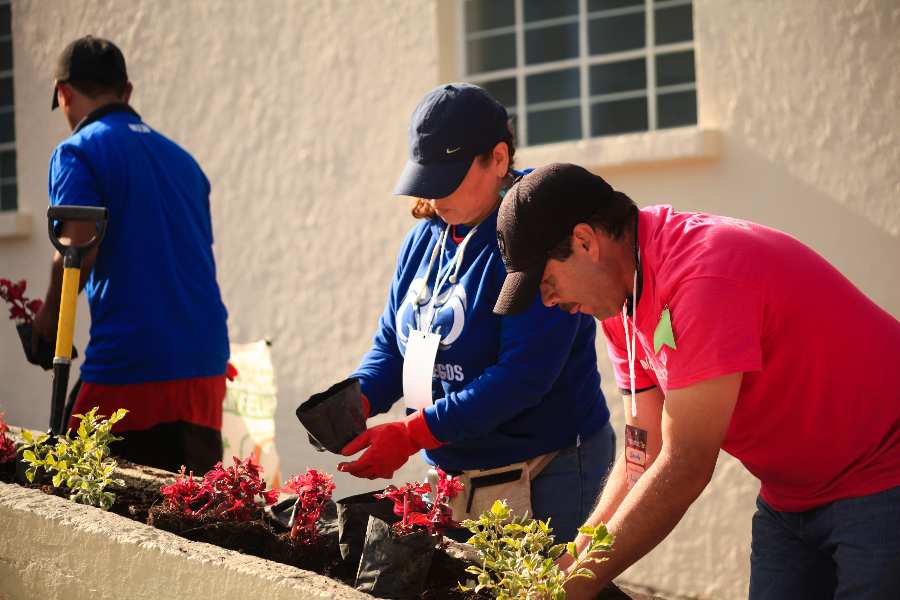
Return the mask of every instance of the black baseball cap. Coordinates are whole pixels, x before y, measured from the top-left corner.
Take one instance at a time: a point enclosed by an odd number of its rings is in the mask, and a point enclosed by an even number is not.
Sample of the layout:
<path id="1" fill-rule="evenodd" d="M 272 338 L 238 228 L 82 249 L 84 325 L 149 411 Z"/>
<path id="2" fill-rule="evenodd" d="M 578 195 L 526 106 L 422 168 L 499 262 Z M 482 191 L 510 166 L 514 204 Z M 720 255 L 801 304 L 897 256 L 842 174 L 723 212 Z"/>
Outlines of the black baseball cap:
<path id="1" fill-rule="evenodd" d="M 589 220 L 594 213 L 613 198 L 614 190 L 605 180 L 581 167 L 573 164 L 554 163 L 537 169 L 516 182 L 506 194 L 499 208 L 497 224 L 497 237 L 507 275 L 494 308 L 495 314 L 511 314 L 521 312 L 529 307 L 537 294 L 550 251 L 571 234 L 575 225 Z"/>
<path id="2" fill-rule="evenodd" d="M 73 41 L 60 53 L 54 73 L 54 85 L 50 110 L 55 110 L 58 105 L 56 83 L 96 83 L 112 89 L 123 86 L 128 83 L 128 78 L 124 56 L 118 47 L 108 40 L 88 35 Z"/>
<path id="3" fill-rule="evenodd" d="M 394 189 L 394 194 L 427 199 L 439 199 L 450 195 L 464 179 L 475 157 L 486 152 L 509 135 L 507 110 L 482 87 L 466 83 L 452 83 L 437 87 L 422 99 L 413 113 L 408 133 L 409 159 Z"/>

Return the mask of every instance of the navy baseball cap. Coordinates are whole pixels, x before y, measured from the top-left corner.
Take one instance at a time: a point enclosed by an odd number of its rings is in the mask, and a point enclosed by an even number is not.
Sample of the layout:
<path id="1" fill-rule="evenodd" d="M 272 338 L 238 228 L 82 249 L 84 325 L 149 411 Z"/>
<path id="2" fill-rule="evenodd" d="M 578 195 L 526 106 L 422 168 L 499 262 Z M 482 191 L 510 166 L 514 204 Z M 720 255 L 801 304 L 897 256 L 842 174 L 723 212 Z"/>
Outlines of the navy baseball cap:
<path id="1" fill-rule="evenodd" d="M 439 199 L 450 195 L 464 179 L 475 157 L 486 152 L 509 135 L 507 110 L 482 87 L 466 83 L 453 83 L 440 86 L 427 94 L 413 112 L 409 129 L 409 159 L 394 189 L 393 194 L 426 199 Z"/>
<path id="2" fill-rule="evenodd" d="M 51 110 L 55 110 L 58 105 L 56 83 L 96 83 L 112 89 L 122 87 L 128 82 L 128 78 L 124 56 L 118 47 L 108 40 L 89 35 L 75 40 L 66 46 L 58 58 L 54 74 L 54 85 L 52 95 Z"/>

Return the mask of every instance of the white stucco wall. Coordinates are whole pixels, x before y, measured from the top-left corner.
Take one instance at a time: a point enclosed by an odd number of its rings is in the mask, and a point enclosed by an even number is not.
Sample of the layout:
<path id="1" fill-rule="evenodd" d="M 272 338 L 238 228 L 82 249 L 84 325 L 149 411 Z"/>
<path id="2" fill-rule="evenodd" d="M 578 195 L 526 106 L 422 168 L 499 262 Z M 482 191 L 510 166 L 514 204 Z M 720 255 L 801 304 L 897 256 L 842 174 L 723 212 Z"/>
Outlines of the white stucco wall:
<path id="1" fill-rule="evenodd" d="M 163 0 L 34 2 L 13 0 L 20 206 L 34 214 L 31 237 L 0 240 L 0 276 L 24 277 L 42 293 L 49 253 L 42 214 L 46 206 L 46 162 L 54 144 L 66 134 L 61 117 L 48 111 L 52 62 L 66 41 L 88 32 L 113 38 L 125 52 L 135 89 L 134 104 L 146 121 L 188 148 L 205 168 L 214 188 L 212 200 L 219 278 L 236 342 L 271 337 L 281 399 L 277 436 L 285 474 L 313 465 L 334 471 L 335 457 L 311 453 L 292 413 L 299 402 L 350 372 L 366 349 L 383 304 L 401 236 L 412 223 L 405 202 L 389 195 L 404 161 L 407 119 L 419 96 L 448 75 L 454 51 L 452 3 L 421 0 L 216 2 Z M 741 217 L 786 230 L 816 249 L 894 316 L 900 315 L 900 126 L 896 107 L 900 93 L 900 6 L 895 1 L 791 0 L 694 0 L 699 126 L 719 132 L 719 155 L 672 162 L 601 167 L 601 174 L 642 204 L 661 203 Z M 723 455 L 713 483 L 666 542 L 625 574 L 623 578 L 673 592 L 712 598 L 746 597 L 750 522 L 757 485 L 735 460 Z M 14 422 L 39 428 L 46 425 L 50 378 L 23 365 L 13 327 L 0 325 L 0 408 Z M 589 165 L 610 165 L 629 139 L 597 145 L 558 145 L 552 153 Z M 621 430 L 621 410 L 605 358 L 602 366 L 617 428 Z M 336 474 L 339 493 L 375 488 L 371 483 Z M 547 148 L 520 151 L 519 165 L 535 166 L 549 155 Z M 82 303 L 77 344 L 84 347 L 88 323 Z M 640 143 L 671 143 L 672 136 L 648 136 Z M 400 477 L 416 476 L 411 466 Z"/>

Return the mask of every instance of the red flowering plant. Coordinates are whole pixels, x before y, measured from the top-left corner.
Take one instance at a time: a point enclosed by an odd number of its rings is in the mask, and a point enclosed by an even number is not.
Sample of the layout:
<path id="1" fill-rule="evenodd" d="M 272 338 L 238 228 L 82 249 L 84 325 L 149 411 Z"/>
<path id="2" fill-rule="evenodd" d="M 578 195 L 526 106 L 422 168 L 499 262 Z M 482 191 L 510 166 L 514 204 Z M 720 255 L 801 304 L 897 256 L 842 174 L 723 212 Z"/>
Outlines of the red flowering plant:
<path id="1" fill-rule="evenodd" d="M 43 305 L 43 301 L 39 299 L 30 300 L 24 296 L 27 286 L 25 279 L 15 283 L 6 279 L 0 278 L 0 297 L 10 304 L 9 311 L 9 318 L 20 323 L 30 324 Z"/>
<path id="2" fill-rule="evenodd" d="M 15 460 L 17 453 L 14 442 L 7 434 L 9 428 L 3 419 L 3 414 L 0 412 L 0 463 L 6 463 Z"/>
<path id="3" fill-rule="evenodd" d="M 165 505 L 169 509 L 190 517 L 201 518 L 205 517 L 220 520 L 246 521 L 261 517 L 263 507 L 272 504 L 277 500 L 278 492 L 274 490 L 266 491 L 266 482 L 260 477 L 261 467 L 253 462 L 251 458 L 243 460 L 233 456 L 234 465 L 225 469 L 220 461 L 199 480 L 195 480 L 192 473 L 186 475 L 184 466 L 174 483 L 161 487 Z"/>
<path id="4" fill-rule="evenodd" d="M 458 523 L 452 519 L 452 511 L 448 502 L 463 490 L 463 484 L 457 479 L 448 475 L 440 469 L 437 469 L 438 477 L 437 490 L 432 490 L 430 483 L 411 482 L 398 488 L 392 485 L 387 487 L 383 493 L 374 495 L 378 499 L 389 498 L 394 504 L 394 513 L 402 519 L 393 525 L 394 532 L 399 535 L 412 533 L 417 526 L 426 528 L 431 535 L 442 536 L 445 529 L 459 527 Z M 426 494 L 432 502 L 426 501 Z"/>
<path id="5" fill-rule="evenodd" d="M 298 495 L 292 511 L 290 537 L 291 541 L 305 545 L 315 544 L 318 539 L 318 529 L 316 524 L 320 516 L 321 510 L 326 501 L 330 499 L 335 486 L 331 475 L 310 468 L 306 473 L 296 475 L 286 482 L 283 488 Z"/>

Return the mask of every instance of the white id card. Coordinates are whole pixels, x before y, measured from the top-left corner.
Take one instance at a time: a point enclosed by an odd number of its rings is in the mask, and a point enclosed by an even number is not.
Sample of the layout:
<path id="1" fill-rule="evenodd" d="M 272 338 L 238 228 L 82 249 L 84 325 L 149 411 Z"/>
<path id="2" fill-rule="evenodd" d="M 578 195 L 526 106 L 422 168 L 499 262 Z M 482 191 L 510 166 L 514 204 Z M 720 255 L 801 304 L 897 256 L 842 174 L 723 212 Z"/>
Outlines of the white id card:
<path id="1" fill-rule="evenodd" d="M 433 404 L 432 391 L 432 384 L 434 367 L 436 355 L 441 338 L 438 334 L 424 332 L 411 328 L 407 339 L 403 370 L 403 389 L 405 405 L 409 408 L 415 410 L 423 409 Z"/>

